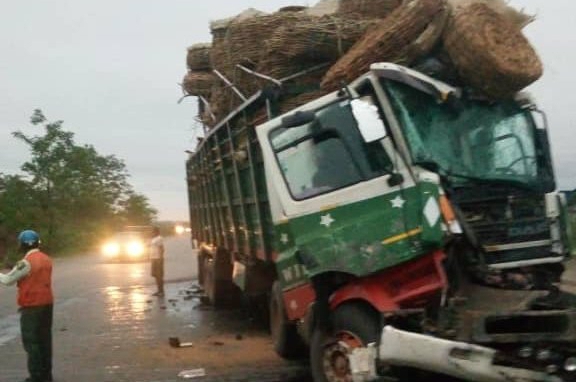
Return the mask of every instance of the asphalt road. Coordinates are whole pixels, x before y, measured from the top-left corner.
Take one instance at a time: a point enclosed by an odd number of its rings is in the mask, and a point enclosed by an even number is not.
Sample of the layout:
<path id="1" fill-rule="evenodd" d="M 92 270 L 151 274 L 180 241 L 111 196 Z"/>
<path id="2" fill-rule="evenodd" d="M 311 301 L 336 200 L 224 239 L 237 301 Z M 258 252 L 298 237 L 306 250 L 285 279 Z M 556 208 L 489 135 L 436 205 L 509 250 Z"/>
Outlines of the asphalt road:
<path id="1" fill-rule="evenodd" d="M 204 382 L 311 382 L 306 362 L 288 362 L 277 357 L 273 351 L 267 331 L 246 309 L 216 311 L 203 303 L 195 281 L 197 275 L 195 251 L 191 249 L 188 236 L 166 239 L 166 298 L 158 298 L 151 296 L 155 289 L 154 279 L 149 276 L 149 264 L 145 262 L 124 264 L 107 263 L 96 253 L 55 260 L 53 284 L 56 298 L 54 328 L 54 372 L 56 382 L 167 382 L 184 381 L 179 375 L 185 371 L 192 371 L 205 376 L 192 379 Z M 19 337 L 19 317 L 16 305 L 16 288 L 0 287 L 0 382 L 20 382 L 26 377 L 25 356 Z M 571 265 L 565 275 L 568 287 L 576 290 L 576 269 Z M 169 346 L 169 337 L 175 337 L 191 346 L 177 348 Z"/>

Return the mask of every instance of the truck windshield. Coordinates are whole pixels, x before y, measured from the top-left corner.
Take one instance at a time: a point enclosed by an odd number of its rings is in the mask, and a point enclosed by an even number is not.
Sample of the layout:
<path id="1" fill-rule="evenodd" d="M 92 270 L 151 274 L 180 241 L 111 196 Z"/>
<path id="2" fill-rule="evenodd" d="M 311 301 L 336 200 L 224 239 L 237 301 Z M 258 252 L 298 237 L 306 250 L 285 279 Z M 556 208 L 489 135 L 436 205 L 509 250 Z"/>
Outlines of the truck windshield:
<path id="1" fill-rule="evenodd" d="M 391 81 L 384 81 L 383 84 L 390 97 L 392 106 L 409 146 L 414 163 L 437 172 L 447 178 L 453 183 L 464 184 L 484 181 L 522 186 L 526 188 L 539 188 L 548 186 L 542 184 L 542 179 L 552 179 L 551 170 L 542 165 L 538 154 L 540 150 L 536 134 L 536 128 L 528 111 L 522 109 L 513 101 L 492 102 L 463 100 L 459 106 L 438 103 L 433 97 L 406 85 Z"/>

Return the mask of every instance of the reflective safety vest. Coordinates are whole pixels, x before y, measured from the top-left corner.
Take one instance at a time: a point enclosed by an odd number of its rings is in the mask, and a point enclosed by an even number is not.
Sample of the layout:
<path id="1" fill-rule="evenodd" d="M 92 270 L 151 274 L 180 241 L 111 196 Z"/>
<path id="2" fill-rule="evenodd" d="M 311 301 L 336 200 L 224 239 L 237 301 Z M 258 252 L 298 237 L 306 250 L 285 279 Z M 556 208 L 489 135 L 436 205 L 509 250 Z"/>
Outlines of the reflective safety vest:
<path id="1" fill-rule="evenodd" d="M 53 294 L 51 285 L 52 267 L 52 259 L 47 255 L 37 250 L 28 253 L 24 258 L 32 265 L 28 275 L 18 281 L 18 305 L 21 307 L 33 307 L 53 304 Z"/>

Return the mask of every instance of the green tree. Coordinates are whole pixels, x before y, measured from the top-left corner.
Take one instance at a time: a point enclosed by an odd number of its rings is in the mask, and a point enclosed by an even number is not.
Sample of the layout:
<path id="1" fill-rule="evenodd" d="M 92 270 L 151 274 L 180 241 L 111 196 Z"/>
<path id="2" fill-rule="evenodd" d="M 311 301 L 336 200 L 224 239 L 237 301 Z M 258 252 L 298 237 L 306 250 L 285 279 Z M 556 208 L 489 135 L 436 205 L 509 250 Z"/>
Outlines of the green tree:
<path id="1" fill-rule="evenodd" d="M 131 193 L 126 200 L 121 202 L 122 210 L 118 215 L 123 226 L 132 225 L 149 225 L 155 218 L 157 214 L 157 210 L 150 206 L 148 199 L 144 196 L 135 193 Z"/>
<path id="2" fill-rule="evenodd" d="M 43 234 L 45 243 L 55 249 L 81 247 L 99 238 L 102 233 L 120 224 L 126 215 L 126 208 L 131 208 L 130 214 L 135 215 L 139 206 L 141 217 L 149 223 L 155 216 L 156 211 L 148 205 L 146 197 L 135 192 L 127 181 L 129 176 L 124 162 L 112 155 L 106 156 L 100 155 L 92 145 L 77 145 L 74 140 L 74 134 L 63 129 L 63 121 L 49 122 L 40 110 L 35 110 L 31 118 L 32 125 L 43 128 L 43 135 L 27 135 L 20 131 L 13 132 L 14 137 L 28 146 L 32 158 L 22 165 L 21 169 L 27 176 L 24 193 L 29 204 L 17 207 L 26 215 L 27 226 L 33 223 Z M 136 198 L 140 203 L 125 203 Z M 14 224 L 23 222 L 15 219 Z"/>
<path id="3" fill-rule="evenodd" d="M 0 268 L 7 254 L 13 255 L 6 262 L 12 263 L 16 254 L 13 249 L 16 247 L 16 237 L 18 230 L 32 222 L 40 212 L 30 184 L 19 176 L 0 174 Z M 13 250 L 9 251 L 10 247 Z"/>

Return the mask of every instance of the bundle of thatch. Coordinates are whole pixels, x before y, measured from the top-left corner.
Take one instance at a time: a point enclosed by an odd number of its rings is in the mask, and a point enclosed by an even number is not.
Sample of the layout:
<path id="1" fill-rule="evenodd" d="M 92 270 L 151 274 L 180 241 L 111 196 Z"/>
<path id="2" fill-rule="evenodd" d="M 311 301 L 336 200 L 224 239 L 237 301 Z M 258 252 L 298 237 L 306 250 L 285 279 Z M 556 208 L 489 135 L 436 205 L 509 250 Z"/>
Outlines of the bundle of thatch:
<path id="1" fill-rule="evenodd" d="M 286 6 L 279 9 L 278 12 L 300 12 L 304 11 L 309 7 L 303 6 Z"/>
<path id="2" fill-rule="evenodd" d="M 223 35 L 222 30 L 218 29 L 213 42 L 211 56 L 214 68 L 220 71 L 232 81 L 236 72 L 236 64 L 242 63 L 256 67 L 263 57 L 263 50 L 262 45 L 275 30 L 282 26 L 296 22 L 300 18 L 299 13 L 289 12 L 283 12 L 267 15 L 260 15 L 231 21 L 227 26 Z"/>
<path id="3" fill-rule="evenodd" d="M 364 34 L 369 27 L 375 25 L 378 21 L 373 19 L 365 20 L 354 20 L 333 16 L 316 17 L 312 16 L 303 16 L 294 23 L 277 28 L 266 42 L 265 54 L 258 69 L 277 78 L 286 76 L 321 63 L 333 63 L 349 50 L 352 45 Z"/>
<path id="4" fill-rule="evenodd" d="M 483 3 L 473 3 L 469 5 L 454 8 L 444 36 L 444 46 L 463 81 L 476 89 L 493 98 L 504 98 L 509 97 L 538 79 L 542 75 L 543 67 L 536 53 L 518 27 Z"/>
<path id="5" fill-rule="evenodd" d="M 447 0 L 447 2 L 452 8 L 467 7 L 473 4 L 483 4 L 487 6 L 511 23 L 519 29 L 523 28 L 536 19 L 533 15 L 527 14 L 523 11 L 510 6 L 507 0 Z"/>
<path id="6" fill-rule="evenodd" d="M 342 82 L 348 82 L 367 71 L 371 63 L 386 61 L 409 65 L 430 52 L 441 36 L 448 14 L 448 8 L 443 0 L 412 0 L 404 3 L 376 26 L 368 31 L 327 73 L 322 82 L 322 88 L 326 90 L 333 90 L 338 88 Z"/>
<path id="7" fill-rule="evenodd" d="M 187 66 L 189 70 L 196 71 L 211 70 L 212 68 L 210 57 L 211 44 L 201 43 L 203 44 L 197 44 L 190 46 L 187 50 Z"/>
<path id="8" fill-rule="evenodd" d="M 210 105 L 211 112 L 215 115 L 217 121 L 219 121 L 236 108 L 241 105 L 242 101 L 229 87 L 225 85 L 220 82 L 219 84 L 212 89 L 210 95 L 207 99 Z"/>
<path id="9" fill-rule="evenodd" d="M 210 29 L 213 37 L 213 41 L 216 42 L 226 37 L 228 30 L 229 26 L 234 22 L 241 22 L 247 19 L 265 15 L 267 14 L 252 8 L 250 8 L 233 17 L 225 19 L 215 20 L 210 23 Z"/>
<path id="10" fill-rule="evenodd" d="M 345 15 L 346 17 L 363 19 L 368 18 L 385 18 L 402 3 L 402 0 L 340 0 L 338 14 Z"/>
<path id="11" fill-rule="evenodd" d="M 509 6 L 504 0 L 323 0 L 314 7 L 286 7 L 271 15 L 250 9 L 230 19 L 213 22 L 211 26 L 213 38 L 212 45 L 195 45 L 189 49 L 187 61 L 190 72 L 186 75 L 183 86 L 189 94 L 201 95 L 209 101 L 212 113 L 220 120 L 244 102 L 222 79 L 210 72 L 212 68 L 221 73 L 247 97 L 272 84 L 269 80 L 260 78 L 237 67 L 238 64 L 278 80 L 322 64 L 326 66 L 282 84 L 278 111 L 285 112 L 328 92 L 336 89 L 366 72 L 373 62 L 392 62 L 409 66 L 458 86 L 468 85 L 492 97 L 508 97 L 541 76 L 542 68 L 537 56 L 521 33 L 521 28 L 533 19 Z M 262 119 L 265 115 L 263 110 L 254 114 L 254 120 Z M 211 125 L 215 120 L 204 115 L 204 119 Z"/>
<path id="12" fill-rule="evenodd" d="M 340 0 L 320 0 L 318 3 L 310 7 L 305 11 L 308 15 L 320 17 L 322 16 L 334 14 L 339 10 Z"/>
<path id="13" fill-rule="evenodd" d="M 314 91 L 310 91 L 293 96 L 286 96 L 282 97 L 279 101 L 279 109 L 276 111 L 281 114 L 288 112 L 293 109 L 327 94 L 327 92 L 320 90 L 316 90 Z M 267 121 L 268 116 L 266 110 L 263 108 L 258 111 L 252 115 L 250 122 L 251 125 L 258 125 Z"/>
<path id="14" fill-rule="evenodd" d="M 327 94 L 327 92 L 322 90 L 314 90 L 316 91 L 311 91 L 297 95 L 297 96 L 286 98 L 281 102 L 280 107 L 280 112 L 285 113 L 293 109 Z"/>
<path id="15" fill-rule="evenodd" d="M 184 77 L 182 86 L 187 94 L 197 96 L 210 97 L 212 91 L 217 83 L 217 79 L 215 77 L 211 72 L 203 71 L 189 71 Z"/>

